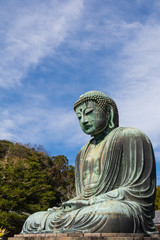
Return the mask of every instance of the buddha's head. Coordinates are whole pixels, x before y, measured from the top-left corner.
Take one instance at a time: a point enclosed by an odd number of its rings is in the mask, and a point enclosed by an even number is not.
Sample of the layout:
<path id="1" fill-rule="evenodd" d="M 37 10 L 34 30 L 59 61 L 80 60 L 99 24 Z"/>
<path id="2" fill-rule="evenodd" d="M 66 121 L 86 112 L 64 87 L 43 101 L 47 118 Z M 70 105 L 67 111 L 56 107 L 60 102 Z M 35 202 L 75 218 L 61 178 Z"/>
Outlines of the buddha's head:
<path id="1" fill-rule="evenodd" d="M 118 110 L 116 105 L 114 101 L 106 95 L 104 93 L 97 91 L 90 91 L 80 96 L 79 100 L 74 104 L 74 109 L 79 120 L 80 125 L 83 131 L 87 134 L 94 136 L 100 133 L 105 132 L 109 132 L 115 128 L 118 127 L 119 123 Z"/>

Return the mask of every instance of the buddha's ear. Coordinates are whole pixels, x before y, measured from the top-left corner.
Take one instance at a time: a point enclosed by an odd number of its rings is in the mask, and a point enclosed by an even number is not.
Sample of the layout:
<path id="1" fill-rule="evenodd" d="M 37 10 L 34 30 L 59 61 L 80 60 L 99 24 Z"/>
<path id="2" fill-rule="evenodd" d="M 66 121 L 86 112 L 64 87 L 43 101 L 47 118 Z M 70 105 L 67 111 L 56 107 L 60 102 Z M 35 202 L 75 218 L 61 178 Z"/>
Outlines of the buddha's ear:
<path id="1" fill-rule="evenodd" d="M 110 110 L 109 111 L 110 117 L 109 124 L 109 128 L 112 129 L 115 127 L 114 120 L 114 112 L 112 107 L 110 104 Z"/>

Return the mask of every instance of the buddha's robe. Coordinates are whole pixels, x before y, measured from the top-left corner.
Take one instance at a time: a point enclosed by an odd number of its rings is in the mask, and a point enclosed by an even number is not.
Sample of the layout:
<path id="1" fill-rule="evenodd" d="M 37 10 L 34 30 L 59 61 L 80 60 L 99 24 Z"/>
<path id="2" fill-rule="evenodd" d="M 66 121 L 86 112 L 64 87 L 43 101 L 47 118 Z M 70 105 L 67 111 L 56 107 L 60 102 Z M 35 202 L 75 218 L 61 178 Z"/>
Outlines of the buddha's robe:
<path id="1" fill-rule="evenodd" d="M 156 230 L 152 219 L 154 218 L 154 208 L 153 204 L 155 197 L 155 161 L 151 143 L 147 136 L 137 129 L 131 128 L 125 128 L 119 127 L 110 132 L 99 144 L 95 144 L 94 139 L 85 145 L 80 151 L 77 156 L 75 164 L 76 188 L 77 197 L 73 200 L 77 201 L 77 207 L 73 208 L 54 208 L 45 212 L 39 212 L 32 215 L 27 219 L 23 227 L 22 233 L 58 232 L 109 232 L 139 232 L 154 233 Z M 89 205 L 81 207 L 78 203 L 78 199 L 89 201 Z"/>

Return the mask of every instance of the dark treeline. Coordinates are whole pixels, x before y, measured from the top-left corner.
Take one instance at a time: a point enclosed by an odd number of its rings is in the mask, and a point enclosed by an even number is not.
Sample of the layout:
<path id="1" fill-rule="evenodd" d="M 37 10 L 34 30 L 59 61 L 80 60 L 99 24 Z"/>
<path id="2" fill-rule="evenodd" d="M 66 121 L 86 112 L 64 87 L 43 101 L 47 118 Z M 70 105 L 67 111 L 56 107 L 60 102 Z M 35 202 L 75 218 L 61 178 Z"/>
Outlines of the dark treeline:
<path id="1" fill-rule="evenodd" d="M 156 191 L 156 195 L 155 206 L 155 210 L 160 210 L 160 186 L 157 186 Z"/>
<path id="2" fill-rule="evenodd" d="M 28 216 L 28 215 L 38 211 L 42 211 L 55 206 L 60 206 L 62 202 L 74 197 L 75 195 L 75 190 L 74 167 L 68 164 L 68 159 L 62 155 L 50 157 L 43 148 L 38 146 L 32 147 L 29 145 L 24 145 L 17 143 L 13 143 L 2 139 L 0 142 L 0 227 L 6 228 L 9 232 L 10 237 L 15 233 L 19 233 L 25 220 Z"/>

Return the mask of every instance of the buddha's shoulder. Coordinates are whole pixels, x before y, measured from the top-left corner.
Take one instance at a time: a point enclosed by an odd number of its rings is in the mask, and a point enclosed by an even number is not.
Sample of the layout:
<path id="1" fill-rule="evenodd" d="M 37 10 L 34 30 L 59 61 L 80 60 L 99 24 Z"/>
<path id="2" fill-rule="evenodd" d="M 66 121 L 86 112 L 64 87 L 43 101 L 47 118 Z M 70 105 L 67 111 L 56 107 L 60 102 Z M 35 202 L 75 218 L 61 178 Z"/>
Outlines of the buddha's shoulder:
<path id="1" fill-rule="evenodd" d="M 150 141 L 148 137 L 147 137 L 145 133 L 144 133 L 140 130 L 136 128 L 130 127 L 117 127 L 108 134 L 102 142 L 103 145 L 105 141 L 106 142 L 115 141 L 118 143 L 126 142 L 126 140 L 136 139 L 134 140 L 137 141 L 141 139 L 142 143 L 144 141 L 150 143 Z M 84 145 L 80 150 L 77 156 L 78 158 L 85 153 L 88 148 L 88 146 L 92 143 L 93 139 L 92 139 Z"/>
<path id="2" fill-rule="evenodd" d="M 79 151 L 77 155 L 76 160 L 77 162 L 80 158 L 82 154 L 83 156 L 83 154 L 87 149 L 90 144 L 90 141 L 86 143 Z"/>
<path id="3" fill-rule="evenodd" d="M 115 129 L 111 131 L 110 135 L 111 137 L 114 136 L 116 138 L 140 138 L 149 140 L 149 139 L 145 133 L 144 133 L 140 130 L 136 128 L 130 127 L 119 127 L 115 128 Z"/>

